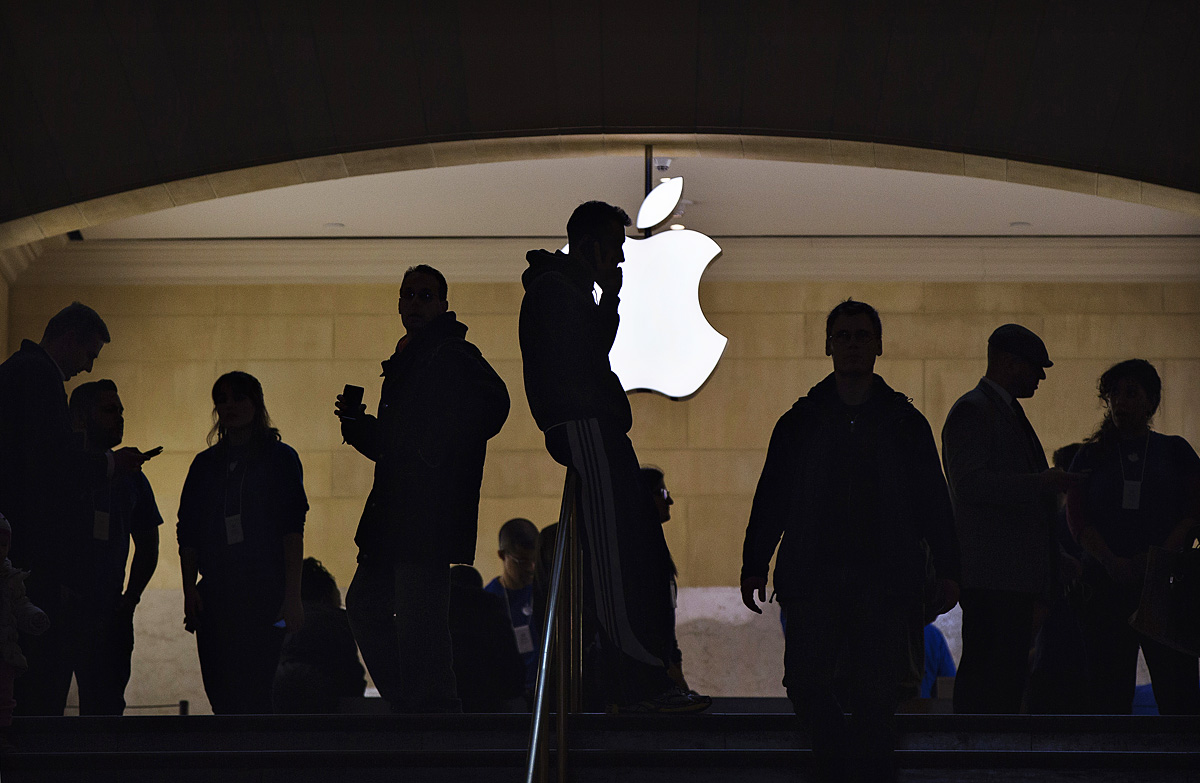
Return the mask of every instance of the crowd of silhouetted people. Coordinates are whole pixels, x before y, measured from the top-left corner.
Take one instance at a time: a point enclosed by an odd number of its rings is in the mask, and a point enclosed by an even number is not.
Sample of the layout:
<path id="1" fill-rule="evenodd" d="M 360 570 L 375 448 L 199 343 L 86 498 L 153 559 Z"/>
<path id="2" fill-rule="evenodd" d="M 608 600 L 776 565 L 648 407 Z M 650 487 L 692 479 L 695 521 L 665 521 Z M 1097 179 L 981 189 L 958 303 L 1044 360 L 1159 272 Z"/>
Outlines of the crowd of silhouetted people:
<path id="1" fill-rule="evenodd" d="M 1053 364 L 1042 338 L 1020 324 L 1001 324 L 988 339 L 986 373 L 952 406 L 937 441 L 926 417 L 873 370 L 883 350 L 883 320 L 867 303 L 847 299 L 828 313 L 823 338 L 833 370 L 780 418 L 771 437 L 746 531 L 740 582 L 743 602 L 755 612 L 766 598 L 769 568 L 785 622 L 785 686 L 799 716 L 809 724 L 822 775 L 890 779 L 895 708 L 955 669 L 931 621 L 961 604 L 963 643 L 952 699 L 958 713 L 1130 713 L 1139 649 L 1149 668 L 1158 711 L 1200 714 L 1195 581 L 1200 500 L 1200 459 L 1186 440 L 1150 429 L 1164 392 L 1157 370 L 1141 358 L 1118 362 L 1098 379 L 1104 417 L 1090 437 L 1055 452 L 1053 467 L 1023 407 Z M 509 391 L 452 312 L 445 276 L 420 264 L 402 275 L 398 306 L 404 332 L 385 361 L 378 409 L 368 414 L 361 388 L 349 384 L 333 405 L 346 443 L 374 464 L 374 481 L 357 530 L 358 564 L 344 601 L 332 575 L 303 551 L 307 502 L 301 460 L 270 421 L 263 384 L 245 371 L 225 372 L 212 385 L 213 426 L 182 487 L 177 528 L 186 628 L 194 634 L 206 694 L 217 713 L 333 712 L 365 691 L 363 662 L 382 698 L 397 713 L 529 710 L 538 668 L 546 588 L 558 528 L 512 518 L 499 531 L 500 576 L 486 585 L 473 567 L 486 442 L 500 431 L 509 413 Z M 82 714 L 121 714 L 130 673 L 134 612 L 158 562 L 160 514 L 141 465 L 159 452 L 123 447 L 123 400 L 111 379 L 83 383 L 67 398 L 64 382 L 91 368 L 111 334 L 95 310 L 75 302 L 50 319 L 40 342 L 25 340 L 0 370 L 0 595 L 0 723 L 17 714 L 61 715 L 74 676 Z M 687 686 L 675 629 L 676 569 L 662 531 L 673 502 L 660 469 L 640 465 L 628 434 L 633 420 L 628 399 L 607 358 L 618 326 L 626 213 L 600 201 L 577 208 L 567 226 L 570 252 L 530 251 L 519 321 L 525 397 L 552 457 L 575 472 L 584 590 L 584 701 L 589 710 L 666 713 L 702 712 L 713 700 Z"/>

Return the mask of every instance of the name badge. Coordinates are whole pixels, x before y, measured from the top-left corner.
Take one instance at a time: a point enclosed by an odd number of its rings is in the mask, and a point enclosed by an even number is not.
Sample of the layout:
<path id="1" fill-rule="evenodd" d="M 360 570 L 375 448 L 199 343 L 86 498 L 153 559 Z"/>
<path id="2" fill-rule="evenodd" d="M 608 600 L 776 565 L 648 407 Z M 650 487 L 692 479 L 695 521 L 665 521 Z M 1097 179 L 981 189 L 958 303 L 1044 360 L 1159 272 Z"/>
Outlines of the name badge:
<path id="1" fill-rule="evenodd" d="M 512 628 L 516 639 L 519 653 L 524 654 L 532 652 L 535 648 L 530 626 L 526 625 Z"/>
<path id="2" fill-rule="evenodd" d="M 227 544 L 232 545 L 238 544 L 244 542 L 244 535 L 240 513 L 224 517 L 225 521 Z"/>
<path id="3" fill-rule="evenodd" d="M 1126 480 L 1124 482 L 1122 508 L 1128 510 L 1138 510 L 1140 507 L 1140 498 L 1141 480 L 1136 481 Z"/>
<path id="4" fill-rule="evenodd" d="M 94 510 L 93 537 L 95 540 L 108 541 L 110 536 L 110 515 L 108 511 Z"/>

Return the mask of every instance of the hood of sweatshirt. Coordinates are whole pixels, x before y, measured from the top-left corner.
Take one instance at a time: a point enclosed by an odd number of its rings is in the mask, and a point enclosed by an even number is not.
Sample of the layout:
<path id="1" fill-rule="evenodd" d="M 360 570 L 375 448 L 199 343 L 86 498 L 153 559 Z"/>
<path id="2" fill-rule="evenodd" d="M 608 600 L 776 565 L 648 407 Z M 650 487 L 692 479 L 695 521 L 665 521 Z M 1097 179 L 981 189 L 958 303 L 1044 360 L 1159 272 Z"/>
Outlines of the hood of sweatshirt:
<path id="1" fill-rule="evenodd" d="M 556 272 L 563 275 L 584 291 L 591 291 L 594 285 L 592 271 L 589 266 L 580 259 L 560 251 L 532 250 L 527 253 L 526 258 L 529 266 L 522 275 L 522 282 L 526 291 L 539 278 L 548 273 Z"/>
<path id="2" fill-rule="evenodd" d="M 866 404 L 874 408 L 881 407 L 894 410 L 896 414 L 902 414 L 912 407 L 907 396 L 900 392 L 894 390 L 876 373 L 873 377 L 871 392 Z M 809 404 L 805 400 L 827 407 L 837 407 L 842 404 L 837 392 L 835 375 L 831 373 L 811 388 L 806 396 L 801 398 L 793 405 L 793 409 Z"/>

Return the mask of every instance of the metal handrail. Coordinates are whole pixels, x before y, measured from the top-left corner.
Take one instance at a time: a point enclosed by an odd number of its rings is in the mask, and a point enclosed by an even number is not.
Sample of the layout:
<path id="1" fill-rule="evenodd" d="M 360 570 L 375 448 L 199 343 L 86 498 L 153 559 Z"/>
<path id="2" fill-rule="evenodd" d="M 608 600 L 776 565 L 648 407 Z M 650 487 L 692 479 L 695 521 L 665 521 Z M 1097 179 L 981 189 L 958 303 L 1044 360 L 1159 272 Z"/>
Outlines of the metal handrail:
<path id="1" fill-rule="evenodd" d="M 574 471 L 568 470 L 565 483 L 545 612 L 527 764 L 526 783 L 534 783 L 540 766 L 544 772 L 545 731 L 545 704 L 555 633 L 559 607 L 563 574 L 564 570 L 573 571 L 578 559 L 572 556 L 576 548 L 572 540 L 577 477 Z M 559 783 L 564 783 L 566 752 L 565 731 L 566 711 L 563 707 L 568 687 L 573 692 L 578 685 L 565 681 L 572 678 L 563 676 L 570 666 L 560 664 L 569 660 L 569 645 L 560 642 L 557 646 L 560 663 L 559 692 L 559 708 L 557 716 L 559 745 L 558 750 Z M 569 633 L 568 637 L 575 637 L 577 633 Z M 568 592 L 578 593 L 577 589 Z"/>

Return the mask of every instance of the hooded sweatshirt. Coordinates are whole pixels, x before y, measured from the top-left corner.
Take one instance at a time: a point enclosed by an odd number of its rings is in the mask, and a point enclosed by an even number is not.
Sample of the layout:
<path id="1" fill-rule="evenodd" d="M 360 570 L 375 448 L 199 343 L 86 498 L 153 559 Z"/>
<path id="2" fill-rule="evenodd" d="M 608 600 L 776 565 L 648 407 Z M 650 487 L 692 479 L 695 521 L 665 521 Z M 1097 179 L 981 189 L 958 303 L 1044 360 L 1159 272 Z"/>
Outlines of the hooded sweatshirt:
<path id="1" fill-rule="evenodd" d="M 770 557 L 779 546 L 773 585 L 782 599 L 820 595 L 848 577 L 886 588 L 895 598 L 919 594 L 926 582 L 926 545 L 938 577 L 959 580 L 959 561 L 949 497 L 930 427 L 922 414 L 905 397 L 876 376 L 869 399 L 861 406 L 846 406 L 838 395 L 832 374 L 812 388 L 776 424 L 755 496 L 743 550 L 742 577 L 766 577 Z"/>
<path id="2" fill-rule="evenodd" d="M 632 423 L 631 409 L 621 382 L 611 368 L 609 356 L 619 323 L 618 308 L 619 296 L 605 292 L 598 304 L 593 296 L 593 273 L 583 261 L 564 253 L 535 250 L 527 254 L 528 268 L 521 277 L 526 292 L 521 306 L 519 330 L 526 395 L 536 423 L 543 432 L 566 421 L 596 418 L 604 425 L 627 433 Z"/>

